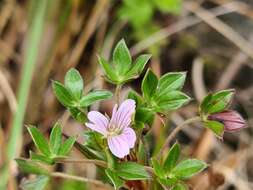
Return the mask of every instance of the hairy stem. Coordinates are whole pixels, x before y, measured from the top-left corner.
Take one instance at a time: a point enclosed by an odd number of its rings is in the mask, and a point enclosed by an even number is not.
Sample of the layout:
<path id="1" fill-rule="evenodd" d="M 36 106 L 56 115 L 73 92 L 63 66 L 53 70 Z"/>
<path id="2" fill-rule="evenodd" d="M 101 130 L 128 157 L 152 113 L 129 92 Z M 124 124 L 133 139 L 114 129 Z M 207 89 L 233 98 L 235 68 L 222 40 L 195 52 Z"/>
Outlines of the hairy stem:
<path id="1" fill-rule="evenodd" d="M 93 159 L 73 159 L 67 158 L 65 159 L 60 159 L 55 161 L 58 163 L 91 163 L 104 168 L 107 168 L 108 164 L 105 161 Z M 144 166 L 147 171 L 153 174 L 154 172 L 152 167 L 148 166 Z"/>
<path id="2" fill-rule="evenodd" d="M 92 179 L 90 179 L 82 177 L 71 175 L 59 172 L 54 172 L 49 175 L 52 177 L 56 177 L 68 179 L 78 181 L 89 183 L 96 184 L 94 185 L 103 186 L 104 188 L 105 184 L 100 181 Z"/>
<path id="3" fill-rule="evenodd" d="M 174 138 L 180 130 L 182 130 L 185 126 L 186 128 L 187 124 L 193 123 L 199 121 L 201 121 L 201 118 L 198 116 L 191 118 L 186 120 L 175 128 L 166 139 L 161 149 L 160 148 L 160 152 L 158 154 L 158 158 L 161 158 L 162 154 L 166 148 Z"/>
<path id="4" fill-rule="evenodd" d="M 105 161 L 92 159 L 60 159 L 55 161 L 58 163 L 91 163 L 96 165 L 99 166 L 106 168 L 107 167 L 107 163 Z"/>
<path id="5" fill-rule="evenodd" d="M 120 91 L 122 86 L 121 86 L 119 83 L 116 87 L 115 92 L 116 102 L 119 106 L 120 95 Z"/>

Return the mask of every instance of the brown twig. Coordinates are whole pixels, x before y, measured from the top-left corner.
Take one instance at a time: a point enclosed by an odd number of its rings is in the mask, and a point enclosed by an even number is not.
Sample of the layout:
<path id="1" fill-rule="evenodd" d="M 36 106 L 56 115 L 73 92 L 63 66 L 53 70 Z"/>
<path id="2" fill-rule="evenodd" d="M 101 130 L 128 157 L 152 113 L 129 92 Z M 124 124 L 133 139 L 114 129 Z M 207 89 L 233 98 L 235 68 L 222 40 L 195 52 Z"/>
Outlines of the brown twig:
<path id="1" fill-rule="evenodd" d="M 185 3 L 185 8 L 190 11 L 192 12 L 202 20 L 221 34 L 234 44 L 236 46 L 242 50 L 240 51 L 242 51 L 252 59 L 253 59 L 253 55 L 252 52 L 253 46 L 249 43 L 241 36 L 229 26 L 220 20 L 221 19 L 216 18 L 214 14 L 207 10 L 202 8 L 199 4 L 192 1 L 190 2 Z"/>
<path id="2" fill-rule="evenodd" d="M 59 172 L 54 172 L 49 175 L 52 177 L 56 177 L 68 179 L 82 182 L 96 184 L 94 185 L 103 186 L 103 187 L 107 184 L 105 184 L 100 181 L 92 179 L 90 179 L 82 177 L 71 175 Z"/>
<path id="3" fill-rule="evenodd" d="M 98 23 L 108 6 L 109 1 L 107 0 L 98 0 L 92 11 L 90 18 L 87 23 L 78 40 L 78 42 L 73 49 L 67 61 L 67 69 L 74 67 L 78 64 L 78 60 L 79 60 L 82 54 L 82 53 L 86 46 L 88 41 L 98 25 Z"/>
<path id="4" fill-rule="evenodd" d="M 194 91 L 194 93 L 198 102 L 202 102 L 201 101 L 207 93 L 206 90 L 204 82 L 203 71 L 204 66 L 203 64 L 203 60 L 201 58 L 197 58 L 193 61 L 192 74 L 192 79 Z"/>
<path id="5" fill-rule="evenodd" d="M 12 113 L 16 113 L 15 112 L 17 108 L 17 101 L 14 93 L 10 85 L 3 72 L 0 69 L 0 87 L 7 100 L 9 105 L 12 112 Z"/>
<path id="6" fill-rule="evenodd" d="M 188 17 L 184 18 L 177 22 L 164 28 L 153 34 L 148 37 L 142 41 L 141 41 L 135 45 L 130 49 L 132 55 L 135 55 L 147 49 L 151 46 L 172 35 L 185 29 L 193 26 L 198 24 L 202 22 L 202 20 L 193 16 L 186 16 Z M 219 8 L 215 8 L 211 9 L 212 13 L 212 16 L 208 18 L 213 18 L 226 14 L 236 11 L 236 7 L 233 11 L 233 9 L 226 9 L 223 7 L 217 7 Z M 238 6 L 237 9 L 239 9 Z"/>

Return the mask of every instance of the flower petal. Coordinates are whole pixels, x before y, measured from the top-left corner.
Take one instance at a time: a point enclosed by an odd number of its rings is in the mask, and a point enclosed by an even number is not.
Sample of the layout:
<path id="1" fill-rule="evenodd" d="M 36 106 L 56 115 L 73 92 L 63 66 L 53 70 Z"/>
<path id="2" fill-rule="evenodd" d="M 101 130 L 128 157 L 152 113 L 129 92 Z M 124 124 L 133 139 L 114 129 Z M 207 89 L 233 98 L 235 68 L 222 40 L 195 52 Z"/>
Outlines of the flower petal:
<path id="1" fill-rule="evenodd" d="M 133 129 L 129 127 L 125 127 L 127 128 L 124 128 L 121 135 L 119 136 L 124 136 L 130 148 L 133 148 L 135 144 L 136 139 L 136 135 Z"/>
<path id="2" fill-rule="evenodd" d="M 241 122 L 229 121 L 225 121 L 224 123 L 225 127 L 225 131 L 239 131 L 241 129 L 246 127 L 245 123 Z"/>
<path id="3" fill-rule="evenodd" d="M 116 117 L 117 113 L 116 115 L 118 106 L 117 103 L 113 108 L 112 114 L 110 122 L 111 126 L 112 125 L 116 123 Z"/>
<path id="4" fill-rule="evenodd" d="M 119 158 L 123 158 L 125 156 L 129 154 L 129 146 L 127 142 L 126 143 L 125 138 L 123 138 L 120 136 L 116 136 L 108 138 L 108 144 L 109 148 L 114 155 Z"/>
<path id="5" fill-rule="evenodd" d="M 131 99 L 127 99 L 121 104 L 119 108 L 115 114 L 116 122 L 117 126 L 119 126 L 123 128 L 128 127 L 130 125 L 132 116 L 134 114 L 135 110 L 135 101 Z"/>
<path id="6" fill-rule="evenodd" d="M 86 123 L 86 126 L 104 135 L 106 135 L 109 122 L 107 118 L 108 117 L 106 117 L 102 114 L 100 112 L 94 111 L 90 111 L 92 112 L 89 112 L 87 116 L 90 122 L 91 123 Z"/>

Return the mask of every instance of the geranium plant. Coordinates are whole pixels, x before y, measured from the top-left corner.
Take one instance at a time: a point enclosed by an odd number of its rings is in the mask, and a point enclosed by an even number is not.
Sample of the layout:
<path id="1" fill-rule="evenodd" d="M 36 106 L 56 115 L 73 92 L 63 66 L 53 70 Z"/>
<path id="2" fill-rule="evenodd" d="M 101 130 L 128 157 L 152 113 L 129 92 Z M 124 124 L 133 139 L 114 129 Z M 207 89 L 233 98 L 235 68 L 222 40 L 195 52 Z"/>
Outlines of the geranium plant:
<path id="1" fill-rule="evenodd" d="M 143 71 L 151 56 L 147 55 L 141 55 L 133 62 L 124 40 L 120 40 L 114 50 L 111 62 L 99 56 L 99 62 L 104 71 L 104 77 L 107 81 L 115 86 L 115 93 L 105 90 L 94 90 L 84 95 L 84 82 L 78 71 L 74 69 L 70 69 L 65 76 L 64 84 L 57 81 L 52 82 L 53 91 L 60 103 L 68 109 L 73 118 L 87 129 L 82 134 L 86 139 L 84 144 L 77 142 L 75 137 L 63 137 L 61 123 L 55 122 L 48 140 L 35 126 L 28 126 L 27 128 L 37 149 L 36 153 L 30 150 L 30 159 L 19 158 L 15 159 L 23 172 L 39 175 L 35 179 L 22 183 L 22 189 L 43 189 L 50 178 L 59 177 L 102 185 L 108 184 L 117 189 L 123 187 L 129 189 L 162 189 L 183 190 L 188 189 L 185 181 L 208 167 L 205 162 L 192 158 L 180 158 L 180 146 L 177 142 L 170 146 L 176 135 L 187 123 L 202 122 L 203 126 L 213 131 L 217 137 L 222 138 L 224 131 L 233 131 L 238 130 L 246 126 L 245 122 L 241 116 L 236 112 L 228 109 L 235 90 L 225 90 L 207 95 L 200 105 L 198 116 L 190 118 L 177 127 L 169 134 L 160 149 L 159 153 L 149 156 L 150 150 L 145 150 L 142 139 L 151 128 L 156 115 L 165 115 L 169 112 L 174 111 L 188 103 L 192 99 L 182 91 L 186 76 L 186 72 L 177 72 L 167 73 L 159 78 L 153 73 L 151 69 L 147 69 L 141 85 L 141 95 L 132 89 L 124 100 L 120 102 L 121 87 L 130 81 L 138 78 Z M 101 170 L 104 177 L 96 180 L 54 171 L 51 169 L 56 163 L 76 162 L 93 163 Z M 89 111 L 90 106 L 99 101 L 105 101 L 112 98 L 116 99 L 111 116 L 94 110 Z M 68 155 L 74 146 L 83 154 L 84 158 L 78 160 Z"/>

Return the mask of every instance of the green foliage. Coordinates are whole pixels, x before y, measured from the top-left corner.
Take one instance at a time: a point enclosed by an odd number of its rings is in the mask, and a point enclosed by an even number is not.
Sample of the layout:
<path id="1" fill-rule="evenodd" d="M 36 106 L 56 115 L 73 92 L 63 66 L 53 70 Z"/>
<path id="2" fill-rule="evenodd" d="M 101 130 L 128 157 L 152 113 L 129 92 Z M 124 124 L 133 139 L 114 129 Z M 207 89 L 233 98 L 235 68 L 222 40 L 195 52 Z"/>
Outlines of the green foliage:
<path id="1" fill-rule="evenodd" d="M 188 159 L 179 163 L 177 166 L 173 168 L 171 172 L 173 176 L 174 176 L 178 179 L 187 179 L 197 174 L 206 168 L 207 166 L 203 161 L 195 159 Z"/>
<path id="2" fill-rule="evenodd" d="M 162 179 L 166 178 L 166 174 L 165 173 L 164 168 L 162 168 L 162 167 L 156 159 L 152 159 L 151 162 L 154 169 L 155 175 Z"/>
<path id="3" fill-rule="evenodd" d="M 169 13 L 178 14 L 181 12 L 182 6 L 182 0 L 153 0 L 154 4 L 156 5 L 159 10 L 165 13 Z"/>
<path id="4" fill-rule="evenodd" d="M 179 183 L 175 185 L 172 189 L 173 190 L 187 190 L 188 189 L 186 185 L 181 183 Z"/>
<path id="5" fill-rule="evenodd" d="M 19 167 L 23 172 L 32 174 L 45 175 L 49 175 L 49 172 L 44 168 L 36 162 L 31 160 L 21 159 L 15 159 Z"/>
<path id="6" fill-rule="evenodd" d="M 203 100 L 200 106 L 200 110 L 201 114 L 209 114 L 221 112 L 225 110 L 229 105 L 231 101 L 234 94 L 234 90 L 232 89 L 228 89 L 230 90 L 224 90 L 211 94 L 207 95 Z"/>
<path id="7" fill-rule="evenodd" d="M 166 173 L 170 172 L 172 169 L 173 168 L 174 168 L 179 158 L 180 154 L 180 147 L 178 143 L 175 143 L 171 148 L 168 153 L 167 157 L 164 162 L 164 165 L 163 166 Z"/>
<path id="8" fill-rule="evenodd" d="M 29 152 L 30 154 L 30 159 L 35 161 L 39 161 L 50 165 L 54 164 L 54 160 L 51 158 L 47 156 L 40 154 L 35 153 L 31 151 Z"/>
<path id="9" fill-rule="evenodd" d="M 112 183 L 115 189 L 120 189 L 118 188 L 122 187 L 123 183 L 123 180 L 119 178 L 119 177 L 116 172 L 109 169 L 106 169 L 105 172 L 108 177 Z"/>
<path id="10" fill-rule="evenodd" d="M 46 139 L 43 135 L 36 127 L 32 126 L 27 128 L 32 138 L 32 139 L 36 146 L 41 152 L 43 154 L 46 156 L 50 156 L 51 154 L 51 153 L 48 143 Z"/>
<path id="11" fill-rule="evenodd" d="M 21 183 L 20 188 L 23 190 L 44 190 L 47 185 L 49 181 L 49 177 L 48 176 L 40 175 L 38 176 L 34 179 L 32 179 L 26 180 Z"/>
<path id="12" fill-rule="evenodd" d="M 57 155 L 61 156 L 65 156 L 68 155 L 72 148 L 76 140 L 76 137 L 69 137 L 61 146 L 59 150 L 59 154 Z"/>
<path id="13" fill-rule="evenodd" d="M 55 163 L 55 159 L 68 155 L 74 144 L 76 139 L 76 137 L 69 137 L 63 144 L 62 141 L 62 132 L 61 125 L 57 122 L 54 126 L 50 134 L 50 139 L 48 144 L 47 140 L 39 130 L 35 127 L 34 126 L 28 127 L 28 130 L 37 148 L 42 154 L 38 154 L 31 151 L 30 152 L 30 156 L 31 160 L 34 160 L 42 162 L 50 165 Z"/>
<path id="14" fill-rule="evenodd" d="M 112 98 L 112 93 L 108 91 L 98 90 L 96 91 L 94 91 L 89 93 L 85 96 L 82 97 L 80 101 L 80 106 L 83 107 L 87 107 L 93 104 L 97 101 L 110 98 L 111 96 Z"/>
<path id="15" fill-rule="evenodd" d="M 52 86 L 53 84 L 53 90 L 55 95 L 61 104 L 66 107 L 74 107 L 75 105 L 75 100 L 74 98 L 66 87 L 60 83 L 56 81 L 53 81 Z"/>
<path id="16" fill-rule="evenodd" d="M 83 80 L 80 74 L 77 70 L 72 68 L 66 73 L 65 80 L 65 86 L 72 95 L 73 96 L 78 100 L 82 97 L 84 84 L 83 85 Z"/>
<path id="17" fill-rule="evenodd" d="M 56 122 L 50 134 L 50 147 L 52 151 L 53 154 L 57 155 L 61 146 L 62 142 L 62 129 L 60 125 L 60 123 Z"/>
<path id="18" fill-rule="evenodd" d="M 134 162 L 124 162 L 116 164 L 115 170 L 117 173 L 117 175 L 124 179 L 129 180 L 142 180 L 149 179 L 150 177 L 146 170 L 145 170 L 144 166 L 141 165 Z"/>
<path id="19" fill-rule="evenodd" d="M 139 77 L 139 76 L 142 72 L 144 68 L 151 56 L 149 55 L 145 55 L 145 54 L 138 57 L 134 63 L 133 65 L 132 63 L 132 59 L 129 51 L 124 40 L 122 38 L 117 44 L 113 52 L 113 59 L 110 63 L 100 56 L 98 60 L 104 71 L 106 80 L 111 83 L 113 84 L 117 84 L 118 85 L 123 84 L 131 80 Z"/>
<path id="20" fill-rule="evenodd" d="M 142 82 L 142 90 L 143 96 L 147 103 L 149 108 L 155 112 L 164 113 L 168 112 L 166 111 L 174 110 L 179 108 L 185 104 L 190 101 L 190 97 L 180 91 L 184 83 L 186 75 L 187 74 L 182 72 L 176 73 L 168 73 L 164 75 L 159 79 L 158 80 L 154 73 L 150 70 L 148 70 Z"/>
<path id="21" fill-rule="evenodd" d="M 210 121 L 208 120 L 204 122 L 205 126 L 206 127 L 214 132 L 215 134 L 216 135 L 220 138 L 222 138 L 224 131 L 224 126 L 221 122 L 215 121 Z"/>
<path id="22" fill-rule="evenodd" d="M 108 91 L 102 90 L 90 92 L 86 95 L 83 95 L 84 82 L 80 74 L 76 69 L 72 68 L 66 73 L 65 77 L 65 81 L 64 85 L 57 81 L 53 81 L 52 83 L 53 91 L 59 102 L 69 110 L 73 118 L 82 123 L 86 122 L 86 108 L 92 104 L 98 101 L 104 100 L 112 97 L 112 93 Z"/>
<path id="23" fill-rule="evenodd" d="M 189 159 L 179 162 L 178 162 L 180 154 L 180 148 L 178 143 L 175 143 L 170 149 L 168 153 L 164 162 L 160 164 L 157 160 L 153 159 L 151 160 L 155 175 L 157 176 L 157 181 L 161 184 L 174 189 L 179 189 L 184 187 L 184 186 L 181 181 L 187 179 L 200 172 L 208 166 L 202 161 L 195 159 Z"/>
<path id="24" fill-rule="evenodd" d="M 119 11 L 119 17 L 124 20 L 128 20 L 133 26 L 133 27 L 137 27 L 140 25 L 142 26 L 151 21 L 154 11 L 154 9 L 151 1 L 147 0 L 140 0 L 136 1 L 132 0 L 124 0 L 122 5 Z"/>
<path id="25" fill-rule="evenodd" d="M 148 37 L 154 33 L 160 30 L 160 26 L 159 26 L 153 21 L 153 17 L 156 12 L 159 11 L 165 14 L 170 13 L 174 14 L 178 14 L 181 12 L 182 6 L 182 0 L 137 0 L 139 1 L 133 0 L 123 0 L 120 8 L 118 12 L 119 18 L 124 21 L 128 21 L 130 25 L 133 29 L 133 34 L 134 38 L 138 40 L 142 40 Z M 160 50 L 160 46 L 164 43 L 160 43 L 150 47 L 149 49 L 155 57 L 156 56 L 157 56 Z"/>
<path id="26" fill-rule="evenodd" d="M 106 160 L 106 158 L 103 147 L 101 145 L 103 144 L 103 140 L 101 135 L 93 131 L 85 131 L 83 136 L 85 140 L 85 143 L 83 144 L 77 143 L 76 141 L 75 146 L 86 158 L 93 159 Z"/>
<path id="27" fill-rule="evenodd" d="M 142 83 L 141 88 L 143 95 L 143 96 L 146 100 L 151 101 L 154 96 L 156 92 L 158 83 L 158 79 L 156 75 L 149 69 L 148 69 L 144 77 Z"/>
<path id="28" fill-rule="evenodd" d="M 118 74 L 122 74 L 127 72 L 130 68 L 132 61 L 130 53 L 126 44 L 124 40 L 122 38 L 117 44 L 113 52 L 113 63 L 115 67 L 116 71 L 117 69 Z"/>

